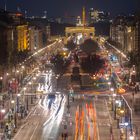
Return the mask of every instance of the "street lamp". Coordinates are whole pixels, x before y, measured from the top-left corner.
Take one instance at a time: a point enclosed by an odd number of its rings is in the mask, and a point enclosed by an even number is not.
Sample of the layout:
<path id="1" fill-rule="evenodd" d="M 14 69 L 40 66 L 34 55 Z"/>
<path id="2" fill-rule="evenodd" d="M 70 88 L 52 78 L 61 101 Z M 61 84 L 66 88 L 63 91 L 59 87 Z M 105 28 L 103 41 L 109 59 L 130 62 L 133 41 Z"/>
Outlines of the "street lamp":
<path id="1" fill-rule="evenodd" d="M 3 90 L 3 77 L 0 77 L 1 85 L 0 92 L 4 91 Z"/>
<path id="2" fill-rule="evenodd" d="M 125 131 L 126 135 L 126 140 L 127 140 L 128 136 L 127 138 L 127 128 L 129 124 L 130 123 L 126 122 L 124 123 L 126 132 Z"/>
<path id="3" fill-rule="evenodd" d="M 16 109 L 16 105 L 14 100 L 11 100 L 11 104 L 14 104 L 12 105 L 13 109 L 14 119 L 14 124 L 16 128 L 17 126 L 17 122 Z"/>
<path id="4" fill-rule="evenodd" d="M 27 83 L 30 85 L 30 88 L 32 92 L 30 93 L 33 94 L 34 91 L 32 90 L 34 89 L 33 86 L 32 82 Z M 33 104 L 33 97 L 31 94 L 31 104 Z"/>
<path id="5" fill-rule="evenodd" d="M 17 70 L 16 73 L 19 73 L 19 70 Z"/>
<path id="6" fill-rule="evenodd" d="M 110 88 L 110 90 L 112 93 L 112 110 L 113 112 L 115 107 L 114 117 L 115 115 L 116 117 L 116 106 L 115 108 L 116 104 L 115 105 L 114 107 L 114 101 L 113 103 L 115 96 L 116 98 L 116 94 L 114 92 L 114 88 Z M 114 118 L 116 118 L 115 116 Z"/>
<path id="7" fill-rule="evenodd" d="M 33 80 L 36 80 L 36 77 L 33 77 Z"/>
<path id="8" fill-rule="evenodd" d="M 26 67 L 22 65 L 21 68 L 24 69 Z"/>
<path id="9" fill-rule="evenodd" d="M 22 95 L 18 93 L 17 96 L 18 97 L 20 97 Z"/>
<path id="10" fill-rule="evenodd" d="M 106 77 L 107 82 L 109 79 L 109 77 Z"/>
<path id="11" fill-rule="evenodd" d="M 25 86 L 23 89 L 24 93 L 23 91 L 23 102 L 25 105 L 25 92 L 27 88 Z"/>
<path id="12" fill-rule="evenodd" d="M 17 95 L 17 113 L 19 113 L 19 98 L 21 95 L 19 92 Z"/>
<path id="13" fill-rule="evenodd" d="M 110 89 L 111 82 L 108 82 L 109 88 Z"/>
<path id="14" fill-rule="evenodd" d="M 28 94 L 26 97 L 26 112 L 28 109 Z M 27 88 L 25 86 L 24 88 L 24 106 L 25 104 L 25 92 Z"/>
<path id="15" fill-rule="evenodd" d="M 9 76 L 9 73 L 6 73 L 7 76 Z"/>
<path id="16" fill-rule="evenodd" d="M 31 82 L 27 83 L 30 85 L 33 83 Z"/>
<path id="17" fill-rule="evenodd" d="M 114 92 L 114 88 L 110 88 L 110 91 Z"/>
<path id="18" fill-rule="evenodd" d="M 5 109 L 1 109 L 1 113 L 5 113 L 7 111 Z"/>
<path id="19" fill-rule="evenodd" d="M 11 103 L 14 104 L 16 102 L 13 100 L 11 100 Z"/>
<path id="20" fill-rule="evenodd" d="M 0 118 L 1 120 L 3 115 L 6 111 L 5 109 L 1 109 L 1 113 Z"/>

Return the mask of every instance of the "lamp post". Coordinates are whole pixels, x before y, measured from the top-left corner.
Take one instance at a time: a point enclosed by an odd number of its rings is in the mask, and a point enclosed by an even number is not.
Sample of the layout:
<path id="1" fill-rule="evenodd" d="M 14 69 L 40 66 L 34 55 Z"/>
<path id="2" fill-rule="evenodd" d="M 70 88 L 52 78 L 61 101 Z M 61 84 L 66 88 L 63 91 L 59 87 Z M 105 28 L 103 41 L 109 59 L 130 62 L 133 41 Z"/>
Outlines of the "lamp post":
<path id="1" fill-rule="evenodd" d="M 25 92 L 27 88 L 25 86 L 24 89 L 24 104 L 27 112 L 28 108 L 28 96 L 29 95 L 25 96 Z M 25 99 L 25 97 L 26 97 L 26 98 Z M 26 102 L 26 103 L 25 104 L 25 102 Z"/>
<path id="2" fill-rule="evenodd" d="M 7 85 L 10 74 L 7 72 L 8 73 L 4 74 L 3 81 L 3 87 L 4 89 L 7 88 L 8 83 Z"/>
<path id="3" fill-rule="evenodd" d="M 113 96 L 114 92 L 114 88 L 110 88 L 110 90 L 112 93 L 112 111 L 114 111 L 114 104 L 113 100 L 114 100 Z"/>
<path id="4" fill-rule="evenodd" d="M 3 77 L 0 77 L 0 83 L 1 85 L 0 92 L 4 91 L 3 90 Z"/>
<path id="5" fill-rule="evenodd" d="M 128 136 L 127 135 L 127 128 L 129 124 L 127 123 L 129 122 L 126 122 L 124 123 L 126 132 L 125 131 L 126 136 L 126 140 L 127 140 Z"/>
<path id="6" fill-rule="evenodd" d="M 33 104 L 33 95 L 32 95 L 34 91 L 33 90 L 33 86 L 32 88 L 33 83 L 31 82 L 29 82 L 30 87 L 32 92 L 31 93 L 31 104 Z"/>
<path id="7" fill-rule="evenodd" d="M 3 128 L 4 124 L 2 120 L 4 115 L 6 111 L 5 109 L 1 109 L 0 112 L 0 119 L 1 123 L 0 124 L 0 128 Z"/>
<path id="8" fill-rule="evenodd" d="M 16 100 L 17 104 L 17 113 L 19 113 L 19 97 L 22 95 L 18 93 L 16 97 L 18 98 L 16 98 L 17 102 Z"/>
<path id="9" fill-rule="evenodd" d="M 3 115 L 6 111 L 5 109 L 1 109 L 1 114 L 0 119 L 2 119 Z"/>
<path id="10" fill-rule="evenodd" d="M 25 108 L 25 92 L 27 88 L 25 86 L 23 89 L 23 102 Z"/>
<path id="11" fill-rule="evenodd" d="M 130 120 L 130 126 L 131 134 L 133 130 L 133 126 L 132 123 L 133 125 L 132 114 L 132 110 L 125 98 L 121 95 L 122 98 L 124 103 L 125 103 L 125 108 L 128 107 L 128 108 L 130 112 L 129 111 L 130 115 L 129 116 L 131 117 L 129 118 Z"/>
<path id="12" fill-rule="evenodd" d="M 110 88 L 111 82 L 108 82 L 109 90 Z"/>
<path id="13" fill-rule="evenodd" d="M 14 100 L 11 100 L 12 107 L 13 109 L 13 113 L 14 121 L 15 129 L 17 127 L 17 123 L 16 110 L 16 104 Z"/>
<path id="14" fill-rule="evenodd" d="M 56 75 L 56 91 L 58 88 L 58 77 Z"/>

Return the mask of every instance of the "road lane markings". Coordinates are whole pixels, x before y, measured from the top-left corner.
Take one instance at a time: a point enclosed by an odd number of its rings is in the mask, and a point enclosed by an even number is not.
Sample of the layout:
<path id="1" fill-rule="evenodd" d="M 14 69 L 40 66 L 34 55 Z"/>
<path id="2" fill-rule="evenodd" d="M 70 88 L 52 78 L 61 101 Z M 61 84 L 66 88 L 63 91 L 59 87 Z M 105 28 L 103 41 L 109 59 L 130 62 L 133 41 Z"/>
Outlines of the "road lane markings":
<path id="1" fill-rule="evenodd" d="M 38 122 L 30 138 L 30 140 L 32 140 L 33 136 L 34 136 L 35 132 L 39 125 L 39 122 Z"/>
<path id="2" fill-rule="evenodd" d="M 97 134 L 98 140 L 100 140 L 99 131 L 99 127 L 98 123 L 97 124 L 97 128 L 96 126 L 97 130 Z M 96 115 L 97 115 L 96 107 L 95 100 L 94 102 L 94 107 Z M 98 119 L 96 117 L 96 122 L 99 122 L 98 121 Z"/>
<path id="3" fill-rule="evenodd" d="M 108 114 L 110 123 L 111 125 L 113 121 L 111 116 L 109 110 L 107 103 L 106 99 L 105 101 L 104 99 L 106 107 Z"/>

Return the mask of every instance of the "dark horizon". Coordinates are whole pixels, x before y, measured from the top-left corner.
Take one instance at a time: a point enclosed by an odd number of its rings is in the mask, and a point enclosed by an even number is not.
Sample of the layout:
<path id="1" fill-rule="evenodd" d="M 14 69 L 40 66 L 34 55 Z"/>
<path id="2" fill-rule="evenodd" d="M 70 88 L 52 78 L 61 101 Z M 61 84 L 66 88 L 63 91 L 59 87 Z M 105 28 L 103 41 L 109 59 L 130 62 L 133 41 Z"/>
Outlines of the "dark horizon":
<path id="1" fill-rule="evenodd" d="M 70 16 L 76 16 L 81 15 L 82 11 L 82 7 L 85 6 L 86 8 L 86 15 L 88 15 L 89 8 L 93 8 L 97 10 L 108 12 L 110 12 L 111 16 L 115 16 L 122 13 L 128 15 L 128 14 L 132 14 L 137 11 L 139 11 L 139 7 L 140 3 L 139 0 L 117 0 L 119 1 L 113 0 L 90 0 L 79 0 L 73 1 L 67 0 L 60 0 L 59 2 L 56 0 L 29 0 L 13 0 L 12 2 L 7 0 L 4 0 L 0 1 L 0 8 L 4 9 L 5 3 L 8 11 L 17 11 L 17 8 L 19 8 L 23 14 L 25 10 L 26 12 L 27 10 L 27 16 L 43 16 L 44 13 L 42 12 L 47 11 L 47 16 L 50 17 L 64 17 L 65 15 Z"/>

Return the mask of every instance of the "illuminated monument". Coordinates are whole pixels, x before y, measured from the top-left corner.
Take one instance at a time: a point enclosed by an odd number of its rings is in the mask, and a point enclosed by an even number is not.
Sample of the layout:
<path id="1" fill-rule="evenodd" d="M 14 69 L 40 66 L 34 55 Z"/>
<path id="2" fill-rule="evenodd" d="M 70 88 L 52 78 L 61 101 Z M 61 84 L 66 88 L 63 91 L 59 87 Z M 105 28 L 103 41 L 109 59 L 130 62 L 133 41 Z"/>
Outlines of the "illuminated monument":
<path id="1" fill-rule="evenodd" d="M 86 24 L 87 26 L 86 21 L 86 16 L 85 7 L 83 7 L 82 16 L 82 22 L 79 23 L 79 25 L 78 23 L 76 27 L 66 27 L 65 30 L 66 37 L 73 36 L 80 36 L 78 35 L 85 37 L 83 36 L 90 37 L 92 36 L 92 39 L 95 35 L 95 28 L 93 27 L 87 27 Z"/>

